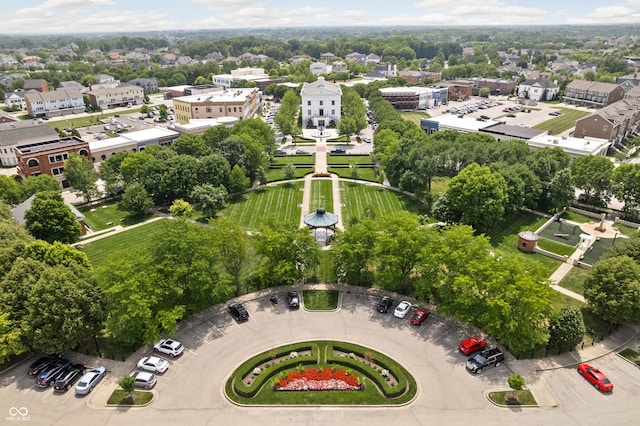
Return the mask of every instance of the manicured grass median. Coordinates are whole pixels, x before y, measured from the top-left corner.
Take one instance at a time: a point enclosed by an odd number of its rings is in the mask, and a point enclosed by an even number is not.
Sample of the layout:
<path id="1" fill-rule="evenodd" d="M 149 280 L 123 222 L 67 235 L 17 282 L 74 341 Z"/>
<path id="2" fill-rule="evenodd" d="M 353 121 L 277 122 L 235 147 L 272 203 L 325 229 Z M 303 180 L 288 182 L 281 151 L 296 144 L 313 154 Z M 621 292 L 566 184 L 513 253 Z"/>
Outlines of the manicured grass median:
<path id="1" fill-rule="evenodd" d="M 144 391 L 135 391 L 131 394 L 122 390 L 114 390 L 107 402 L 107 405 L 144 405 L 150 402 L 153 398 L 153 393 Z"/>
<path id="2" fill-rule="evenodd" d="M 420 202 L 408 196 L 376 186 L 365 185 L 349 182 L 340 182 L 342 207 L 343 223 L 349 224 L 352 217 L 364 218 L 366 210 L 372 210 L 376 218 L 380 218 L 400 210 L 406 210 L 417 214 L 421 213 L 422 205 Z"/>
<path id="3" fill-rule="evenodd" d="M 326 179 L 321 180 L 312 180 L 311 185 L 310 212 L 315 212 L 320 207 L 324 208 L 327 212 L 334 212 L 333 201 L 332 180 Z"/>
<path id="4" fill-rule="evenodd" d="M 504 405 L 514 406 L 521 405 L 537 405 L 537 403 L 531 392 L 528 390 L 525 389 L 521 390 L 511 390 L 507 391 L 493 392 L 489 393 L 489 398 L 497 404 Z M 505 396 L 513 395 L 514 393 L 517 397 L 517 401 L 512 399 L 509 400 L 505 399 Z"/>
<path id="5" fill-rule="evenodd" d="M 366 181 L 375 182 L 379 182 L 379 177 L 376 171 L 373 167 L 357 167 L 358 175 L 357 179 Z M 352 179 L 352 170 L 347 167 L 329 167 L 328 170 L 329 173 L 334 173 L 343 178 L 347 178 Z"/>
<path id="6" fill-rule="evenodd" d="M 328 311 L 338 309 L 339 291 L 335 290 L 303 290 L 303 301 L 305 310 Z"/>

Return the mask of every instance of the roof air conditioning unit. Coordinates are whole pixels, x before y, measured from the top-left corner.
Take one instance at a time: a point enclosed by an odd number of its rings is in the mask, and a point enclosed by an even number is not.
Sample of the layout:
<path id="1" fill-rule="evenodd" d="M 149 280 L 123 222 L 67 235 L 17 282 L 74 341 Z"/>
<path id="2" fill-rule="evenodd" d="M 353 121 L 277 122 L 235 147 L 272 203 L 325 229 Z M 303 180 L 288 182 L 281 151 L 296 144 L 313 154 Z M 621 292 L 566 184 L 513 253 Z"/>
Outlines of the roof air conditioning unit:
<path id="1" fill-rule="evenodd" d="M 559 142 L 557 139 L 554 139 L 552 142 L 552 143 L 557 145 Z"/>

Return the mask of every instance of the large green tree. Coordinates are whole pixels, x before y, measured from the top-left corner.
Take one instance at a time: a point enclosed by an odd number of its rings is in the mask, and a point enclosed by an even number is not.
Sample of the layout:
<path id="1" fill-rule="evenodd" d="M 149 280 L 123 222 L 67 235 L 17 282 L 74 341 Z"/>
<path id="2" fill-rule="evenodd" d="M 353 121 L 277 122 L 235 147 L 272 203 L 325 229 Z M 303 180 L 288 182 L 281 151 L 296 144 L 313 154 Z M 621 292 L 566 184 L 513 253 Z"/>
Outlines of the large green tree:
<path id="1" fill-rule="evenodd" d="M 210 221 L 209 224 L 214 230 L 214 242 L 218 251 L 221 265 L 226 274 L 231 277 L 235 286 L 235 292 L 236 296 L 242 295 L 242 274 L 249 268 L 248 246 L 247 235 L 237 222 L 227 218 L 220 218 L 214 221 Z"/>
<path id="2" fill-rule="evenodd" d="M 64 202 L 61 195 L 55 192 L 39 192 L 35 197 L 29 210 L 26 211 L 25 215 L 26 229 L 36 238 L 44 240 L 50 243 L 57 241 L 64 243 L 73 243 L 79 238 L 81 231 L 81 226 L 70 209 Z"/>
<path id="3" fill-rule="evenodd" d="M 335 254 L 335 259 L 334 266 L 336 275 L 340 282 L 361 286 L 370 286 L 374 283 L 373 268 L 373 251 L 375 246 L 377 225 L 373 220 L 366 219 L 352 224 L 342 233 L 338 233 L 336 240 L 333 244 L 332 250 Z"/>
<path id="4" fill-rule="evenodd" d="M 123 209 L 127 211 L 133 216 L 141 216 L 145 214 L 147 208 L 151 207 L 153 205 L 153 201 L 145 188 L 142 184 L 136 182 L 129 185 L 128 186 L 122 198 L 120 205 Z"/>
<path id="5" fill-rule="evenodd" d="M 86 202 L 88 202 L 99 194 L 96 186 L 96 182 L 98 175 L 94 169 L 93 164 L 87 157 L 76 153 L 70 153 L 68 158 L 64 163 L 64 178 L 69 181 L 70 185 L 81 193 Z"/>
<path id="6" fill-rule="evenodd" d="M 453 209 L 459 212 L 462 222 L 471 225 L 479 231 L 487 230 L 500 221 L 503 217 L 508 199 L 508 189 L 504 178 L 498 173 L 492 172 L 487 166 L 480 166 L 474 163 L 468 166 L 450 181 L 446 196 Z"/>
<path id="7" fill-rule="evenodd" d="M 611 180 L 614 169 L 613 163 L 608 158 L 601 156 L 581 156 L 571 162 L 571 175 L 575 186 L 584 190 L 587 195 L 595 197 L 597 199 L 602 199 L 607 198 L 608 193 L 611 189 Z"/>
<path id="8" fill-rule="evenodd" d="M 195 186 L 191 194 L 191 198 L 193 201 L 202 212 L 204 217 L 208 219 L 215 218 L 218 212 L 226 206 L 226 202 L 228 195 L 226 188 L 221 185 L 217 187 L 210 184 L 204 184 Z"/>

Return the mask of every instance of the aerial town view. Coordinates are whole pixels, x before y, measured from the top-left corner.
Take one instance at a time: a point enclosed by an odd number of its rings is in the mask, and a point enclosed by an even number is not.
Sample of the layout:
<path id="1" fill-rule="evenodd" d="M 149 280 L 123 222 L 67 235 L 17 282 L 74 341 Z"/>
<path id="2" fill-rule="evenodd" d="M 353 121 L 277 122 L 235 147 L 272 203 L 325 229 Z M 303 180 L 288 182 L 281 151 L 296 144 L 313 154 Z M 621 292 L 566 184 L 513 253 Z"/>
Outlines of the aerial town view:
<path id="1" fill-rule="evenodd" d="M 156 1 L 90 0 L 25 0 L 3 6 L 0 34 L 0 424 L 61 425 L 369 425 L 626 425 L 638 421 L 640 410 L 640 2 L 628 0 L 606 5 L 596 2 L 415 0 L 392 3 L 217 0 Z"/>

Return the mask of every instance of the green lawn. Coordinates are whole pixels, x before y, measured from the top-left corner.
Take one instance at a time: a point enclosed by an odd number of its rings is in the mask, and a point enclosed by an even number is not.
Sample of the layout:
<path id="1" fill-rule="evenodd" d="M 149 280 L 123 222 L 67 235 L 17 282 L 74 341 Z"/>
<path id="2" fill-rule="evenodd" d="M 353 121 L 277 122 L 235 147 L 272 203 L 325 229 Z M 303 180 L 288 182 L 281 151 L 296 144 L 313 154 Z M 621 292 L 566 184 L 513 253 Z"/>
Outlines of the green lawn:
<path id="1" fill-rule="evenodd" d="M 90 116 L 74 118 L 63 120 L 50 120 L 45 122 L 53 128 L 63 129 L 66 128 L 79 128 L 103 124 L 101 120 L 103 120 L 113 116 L 116 114 L 128 114 L 140 112 L 140 108 L 131 108 L 125 112 L 95 113 Z"/>
<path id="2" fill-rule="evenodd" d="M 420 125 L 420 119 L 423 118 L 429 118 L 432 116 L 428 114 L 423 112 L 400 112 L 401 117 L 406 120 L 410 121 L 414 123 L 419 127 Z"/>
<path id="3" fill-rule="evenodd" d="M 492 392 L 489 393 L 489 398 L 496 403 L 502 405 L 516 406 L 521 405 L 535 406 L 537 403 L 532 393 L 526 389 L 521 390 L 516 390 Z M 517 398 L 517 400 L 506 400 L 505 396 L 515 395 Z"/>
<path id="4" fill-rule="evenodd" d="M 558 108 L 562 111 L 562 115 L 555 117 L 533 126 L 533 128 L 543 130 L 550 131 L 554 134 L 559 134 L 575 126 L 577 120 L 592 114 L 589 112 L 566 108 Z"/>
<path id="5" fill-rule="evenodd" d="M 308 282 L 323 283 L 335 283 L 336 279 L 334 267 L 335 261 L 334 263 L 335 252 L 331 250 L 320 250 L 320 262 L 315 271 L 313 275 Z"/>
<path id="6" fill-rule="evenodd" d="M 591 221 L 596 221 L 597 219 L 567 210 L 562 213 L 561 217 L 568 220 L 579 223 L 587 223 Z"/>
<path id="7" fill-rule="evenodd" d="M 561 255 L 571 256 L 576 249 L 574 246 L 569 245 L 558 242 L 544 238 L 539 238 L 537 245 L 541 248 L 548 251 Z"/>
<path id="8" fill-rule="evenodd" d="M 582 295 L 584 291 L 584 281 L 586 277 L 589 273 L 589 270 L 576 267 L 573 267 L 569 272 L 560 282 L 559 285 L 576 293 Z"/>
<path id="9" fill-rule="evenodd" d="M 295 226 L 299 225 L 301 209 L 303 182 L 295 182 L 291 184 L 284 184 L 271 187 L 267 187 L 246 193 L 240 200 L 229 203 L 225 209 L 220 212 L 221 216 L 228 217 L 238 222 L 244 228 L 250 230 L 257 230 L 262 226 L 270 222 Z"/>
<path id="10" fill-rule="evenodd" d="M 149 214 L 139 217 L 131 217 L 127 211 L 121 209 L 119 201 L 95 206 L 79 208 L 85 218 L 85 222 L 93 232 L 98 231 L 117 225 L 127 226 L 138 223 L 153 217 L 153 215 Z"/>
<path id="11" fill-rule="evenodd" d="M 310 212 L 315 212 L 319 207 L 323 207 L 328 212 L 334 212 L 333 201 L 332 181 L 327 179 L 323 179 L 321 180 L 312 180 L 311 185 Z"/>
<path id="12" fill-rule="evenodd" d="M 166 225 L 166 220 L 159 220 L 109 236 L 99 240 L 89 243 L 83 245 L 81 250 L 86 253 L 90 261 L 94 267 L 98 267 L 104 264 L 109 255 L 112 253 L 124 250 L 134 251 L 133 248 L 146 247 L 151 247 L 154 243 L 157 237 L 163 233 Z"/>
<path id="13" fill-rule="evenodd" d="M 267 170 L 266 174 L 268 182 L 271 182 L 285 180 L 285 172 L 283 168 L 274 168 Z M 307 174 L 315 172 L 315 167 L 296 167 L 295 172 L 295 178 L 299 178 L 303 177 Z"/>
<path id="14" fill-rule="evenodd" d="M 373 182 L 379 182 L 379 176 L 374 168 L 370 167 L 358 167 L 358 179 Z M 343 178 L 352 178 L 351 172 L 351 168 L 339 167 L 329 167 L 328 170 L 329 173 L 334 173 Z"/>
<path id="15" fill-rule="evenodd" d="M 363 165 L 373 165 L 374 163 L 369 155 L 344 155 L 336 154 L 338 155 L 331 154 L 327 154 L 327 165 L 348 165 L 352 164 Z"/>
<path id="16" fill-rule="evenodd" d="M 431 185 L 431 194 L 435 195 L 444 193 L 447 191 L 448 187 L 451 177 L 445 176 L 436 176 L 432 178 Z"/>
<path id="17" fill-rule="evenodd" d="M 295 165 L 315 165 L 315 154 L 311 155 L 295 155 L 277 156 L 273 156 L 271 164 L 273 166 L 279 165 L 283 166 L 291 163 Z"/>
<path id="18" fill-rule="evenodd" d="M 107 402 L 107 405 L 130 405 L 137 406 L 144 405 L 150 402 L 153 398 L 153 393 L 148 391 L 139 391 L 135 390 L 131 395 L 123 390 L 119 389 L 113 391 Z"/>
<path id="19" fill-rule="evenodd" d="M 310 310 L 329 311 L 337 309 L 339 297 L 339 291 L 335 290 L 303 290 L 303 301 L 305 309 Z"/>
<path id="20" fill-rule="evenodd" d="M 376 218 L 380 218 L 399 210 L 407 210 L 416 213 L 421 213 L 421 204 L 407 196 L 385 189 L 375 186 L 371 186 L 348 182 L 340 182 L 343 223 L 348 224 L 352 217 L 364 217 L 365 213 L 365 209 L 372 208 Z"/>

